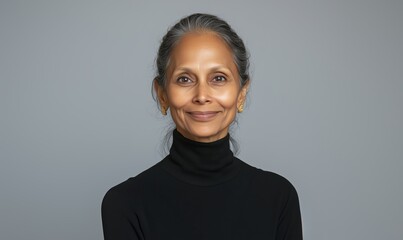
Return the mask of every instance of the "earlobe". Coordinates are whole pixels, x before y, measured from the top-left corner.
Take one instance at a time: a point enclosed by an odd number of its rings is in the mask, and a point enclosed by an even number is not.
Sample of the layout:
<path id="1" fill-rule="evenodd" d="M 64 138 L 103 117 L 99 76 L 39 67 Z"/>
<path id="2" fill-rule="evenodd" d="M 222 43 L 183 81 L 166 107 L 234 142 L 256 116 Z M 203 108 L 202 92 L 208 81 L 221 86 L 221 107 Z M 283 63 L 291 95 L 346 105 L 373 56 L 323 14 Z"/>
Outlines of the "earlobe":
<path id="1" fill-rule="evenodd" d="M 246 84 L 243 86 L 239 95 L 237 107 L 239 113 L 243 112 L 247 94 L 249 87 L 249 80 L 247 80 Z"/>
<path id="2" fill-rule="evenodd" d="M 154 79 L 154 90 L 157 96 L 157 99 L 159 106 L 160 104 L 161 112 L 164 115 L 168 114 L 167 113 L 167 111 L 169 107 L 165 90 L 161 85 L 160 86 L 156 79 Z"/>

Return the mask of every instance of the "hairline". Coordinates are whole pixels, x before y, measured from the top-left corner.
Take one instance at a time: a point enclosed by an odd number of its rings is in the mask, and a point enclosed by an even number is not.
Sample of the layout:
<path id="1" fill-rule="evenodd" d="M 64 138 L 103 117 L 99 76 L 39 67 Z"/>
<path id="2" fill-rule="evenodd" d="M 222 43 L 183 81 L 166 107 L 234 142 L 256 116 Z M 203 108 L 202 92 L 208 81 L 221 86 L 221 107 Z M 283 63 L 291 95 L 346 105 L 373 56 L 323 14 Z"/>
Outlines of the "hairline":
<path id="1" fill-rule="evenodd" d="M 223 41 L 231 53 L 233 59 L 233 63 L 235 64 L 237 70 L 237 74 L 239 79 L 239 83 L 241 88 L 250 80 L 246 80 L 244 84 L 242 84 L 242 77 L 239 72 L 240 71 L 239 66 L 236 60 L 236 55 L 232 47 L 231 46 L 230 41 L 228 40 L 218 32 L 212 29 L 210 29 L 206 27 L 197 27 L 188 31 L 183 31 L 182 29 L 178 30 L 176 30 L 175 35 L 178 39 L 173 44 L 168 56 L 167 63 L 165 66 L 165 73 L 168 73 L 169 68 L 171 64 L 172 58 L 172 54 L 177 46 L 186 35 L 193 34 L 212 34 L 216 36 Z M 165 90 L 167 83 L 168 83 L 166 74 L 165 74 L 163 83 L 166 85 L 161 87 Z"/>

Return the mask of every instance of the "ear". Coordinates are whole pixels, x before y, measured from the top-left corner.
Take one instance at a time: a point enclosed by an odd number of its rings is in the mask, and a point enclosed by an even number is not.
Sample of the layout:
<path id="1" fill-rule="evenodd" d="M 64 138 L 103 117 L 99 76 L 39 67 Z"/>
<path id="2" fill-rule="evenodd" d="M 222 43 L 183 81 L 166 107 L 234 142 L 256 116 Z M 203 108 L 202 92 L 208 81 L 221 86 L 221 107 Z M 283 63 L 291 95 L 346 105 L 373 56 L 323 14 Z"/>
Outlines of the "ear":
<path id="1" fill-rule="evenodd" d="M 250 80 L 248 79 L 247 81 L 241 89 L 239 94 L 238 97 L 237 105 L 238 109 L 243 109 L 244 103 L 245 105 L 246 98 L 250 84 Z"/>
<path id="2" fill-rule="evenodd" d="M 153 84 L 154 90 L 157 96 L 158 102 L 161 108 L 163 108 L 167 109 L 168 107 L 168 101 L 165 89 L 160 85 L 159 84 L 155 78 L 153 81 Z"/>

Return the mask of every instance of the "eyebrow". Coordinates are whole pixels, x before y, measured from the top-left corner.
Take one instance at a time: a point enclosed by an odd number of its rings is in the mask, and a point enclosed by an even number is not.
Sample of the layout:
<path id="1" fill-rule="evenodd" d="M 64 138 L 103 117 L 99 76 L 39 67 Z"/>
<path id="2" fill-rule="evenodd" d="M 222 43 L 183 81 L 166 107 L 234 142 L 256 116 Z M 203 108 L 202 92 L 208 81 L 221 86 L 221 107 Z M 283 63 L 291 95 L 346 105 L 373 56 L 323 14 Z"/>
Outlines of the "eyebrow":
<path id="1" fill-rule="evenodd" d="M 230 72 L 231 73 L 232 73 L 231 69 L 227 68 L 228 67 L 219 66 L 215 66 L 208 70 L 215 72 L 213 71 L 225 70 Z M 185 72 L 191 72 L 192 74 L 193 70 L 191 68 L 185 67 L 179 67 L 173 70 L 175 71 L 172 72 L 176 72 L 180 71 Z"/>
<path id="2" fill-rule="evenodd" d="M 174 69 L 174 72 L 178 71 L 191 72 L 193 71 L 189 68 L 185 67 L 180 67 L 176 69 Z"/>

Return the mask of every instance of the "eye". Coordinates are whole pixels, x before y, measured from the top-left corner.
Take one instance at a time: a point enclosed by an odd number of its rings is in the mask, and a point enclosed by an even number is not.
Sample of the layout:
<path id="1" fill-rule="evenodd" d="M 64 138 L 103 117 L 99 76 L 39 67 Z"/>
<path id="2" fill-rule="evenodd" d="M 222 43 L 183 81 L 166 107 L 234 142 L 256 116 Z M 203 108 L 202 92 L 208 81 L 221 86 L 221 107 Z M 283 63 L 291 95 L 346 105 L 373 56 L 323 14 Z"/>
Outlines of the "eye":
<path id="1" fill-rule="evenodd" d="M 191 79 L 185 76 L 182 76 L 177 78 L 177 82 L 183 84 L 191 83 L 192 81 Z"/>
<path id="2" fill-rule="evenodd" d="M 219 76 L 215 76 L 213 79 L 213 82 L 222 83 L 226 81 L 227 80 L 226 77 L 222 76 L 223 75 L 217 75 Z"/>

